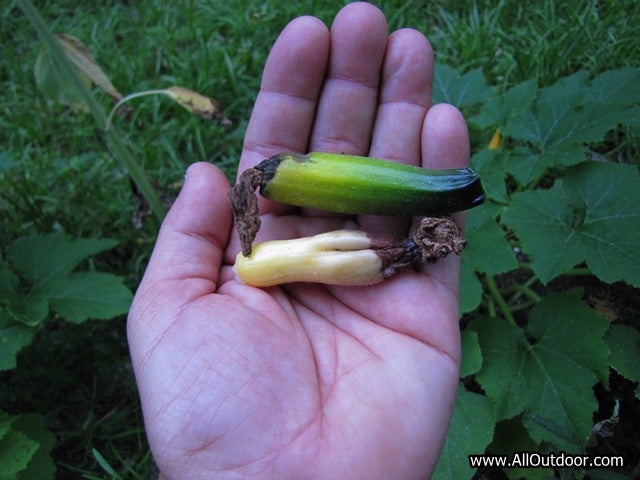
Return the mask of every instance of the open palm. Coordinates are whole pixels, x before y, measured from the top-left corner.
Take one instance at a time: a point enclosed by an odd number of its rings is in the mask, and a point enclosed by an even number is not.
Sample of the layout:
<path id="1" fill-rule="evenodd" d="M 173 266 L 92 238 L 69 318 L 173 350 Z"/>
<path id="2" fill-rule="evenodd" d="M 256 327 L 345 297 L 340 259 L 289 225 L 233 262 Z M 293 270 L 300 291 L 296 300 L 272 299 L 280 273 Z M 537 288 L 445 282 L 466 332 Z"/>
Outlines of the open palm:
<path id="1" fill-rule="evenodd" d="M 205 163 L 190 166 L 182 192 L 163 223 L 155 249 L 129 315 L 129 340 L 151 448 L 164 477 L 171 479 L 250 478 L 304 479 L 400 479 L 425 478 L 435 466 L 448 426 L 458 377 L 459 350 L 458 315 L 458 258 L 451 257 L 421 269 L 408 271 L 372 287 L 339 287 L 299 283 L 259 290 L 236 282 L 230 266 L 240 245 L 232 230 L 227 181 L 218 169 Z M 384 15 L 370 4 L 353 3 L 338 12 L 330 33 L 317 18 L 299 17 L 284 29 L 269 55 L 261 87 L 246 134 L 240 171 L 279 151 L 333 151 L 374 156 L 437 168 L 461 167 L 468 162 L 468 140 L 464 120 L 452 106 L 430 104 L 433 61 L 430 45 L 420 33 L 406 29 L 388 35 Z M 258 239 L 296 237 L 349 226 L 379 232 L 406 234 L 412 220 L 369 216 L 349 217 L 306 211 L 264 201 L 260 210 L 265 213 Z"/>

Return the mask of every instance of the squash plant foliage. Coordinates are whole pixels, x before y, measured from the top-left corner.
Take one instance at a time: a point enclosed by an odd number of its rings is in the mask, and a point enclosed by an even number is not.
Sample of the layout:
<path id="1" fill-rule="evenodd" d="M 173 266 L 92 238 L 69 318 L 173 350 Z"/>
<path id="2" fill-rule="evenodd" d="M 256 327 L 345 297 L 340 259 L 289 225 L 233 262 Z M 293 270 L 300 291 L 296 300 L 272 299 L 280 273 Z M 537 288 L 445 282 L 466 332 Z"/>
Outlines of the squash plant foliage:
<path id="1" fill-rule="evenodd" d="M 605 158 L 592 147 L 616 129 L 634 136 L 640 135 L 640 68 L 622 68 L 592 77 L 583 70 L 540 89 L 534 80 L 525 81 L 500 94 L 488 86 L 480 69 L 463 74 L 448 66 L 436 66 L 434 101 L 453 103 L 465 113 L 474 137 L 499 132 L 502 144 L 497 148 L 478 147 L 470 160 L 484 182 L 489 202 L 467 213 L 467 249 L 463 252 L 461 272 L 462 352 L 461 380 L 451 427 L 434 478 L 472 478 L 473 470 L 466 455 L 486 453 L 510 455 L 522 451 L 586 453 L 600 434 L 599 425 L 594 425 L 593 416 L 599 406 L 593 389 L 598 382 L 607 390 L 612 370 L 632 382 L 640 381 L 640 335 L 636 327 L 612 322 L 586 303 L 584 289 L 571 275 L 593 276 L 606 283 L 622 282 L 640 288 L 640 180 L 636 159 Z M 510 468 L 503 471 L 510 478 L 544 478 L 554 474 L 550 468 L 532 469 Z M 618 473 L 630 474 L 637 459 L 628 458 Z M 548 288 L 549 282 L 562 276 L 568 286 Z M 589 468 L 569 470 L 569 478 L 581 478 Z M 609 420 L 614 426 L 618 419 L 617 410 Z M 640 398 L 636 382 L 635 401 Z"/>
<path id="2" fill-rule="evenodd" d="M 61 232 L 43 235 L 37 234 L 17 238 L 4 252 L 0 252 L 0 372 L 16 368 L 16 354 L 31 342 L 37 330 L 50 318 L 57 317 L 73 323 L 81 323 L 89 319 L 108 319 L 127 313 L 133 294 L 124 284 L 122 278 L 110 273 L 77 268 L 90 257 L 115 246 L 116 242 L 110 239 L 72 238 Z M 55 437 L 45 427 L 44 419 L 40 414 L 14 415 L 0 410 L 0 478 L 22 479 L 33 478 L 53 478 L 55 468 L 49 453 L 55 442 Z"/>

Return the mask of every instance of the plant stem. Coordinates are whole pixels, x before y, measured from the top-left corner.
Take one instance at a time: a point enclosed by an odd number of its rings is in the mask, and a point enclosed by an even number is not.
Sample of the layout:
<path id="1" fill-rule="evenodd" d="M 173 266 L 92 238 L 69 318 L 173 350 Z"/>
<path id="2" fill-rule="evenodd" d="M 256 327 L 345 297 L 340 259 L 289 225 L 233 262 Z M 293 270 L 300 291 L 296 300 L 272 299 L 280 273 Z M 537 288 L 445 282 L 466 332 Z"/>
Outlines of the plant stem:
<path id="1" fill-rule="evenodd" d="M 526 302 L 510 307 L 511 312 L 513 313 L 519 311 L 528 309 L 536 305 L 536 302 L 532 301 L 526 301 Z"/>
<path id="2" fill-rule="evenodd" d="M 83 82 L 76 68 L 67 56 L 42 17 L 32 3 L 28 0 L 18 0 L 17 3 L 36 31 L 42 41 L 47 47 L 52 60 L 63 80 L 73 86 L 88 107 L 91 114 L 100 128 L 104 128 L 107 122 L 107 117 L 103 109 L 90 90 Z M 159 197 L 136 158 L 130 152 L 118 133 L 110 129 L 107 133 L 115 157 L 119 160 L 142 194 L 159 222 L 164 218 L 166 210 Z"/>
<path id="3" fill-rule="evenodd" d="M 124 143 L 118 132 L 113 129 L 111 129 L 105 133 L 111 144 L 112 149 L 116 156 L 124 166 L 128 174 L 134 181 L 140 192 L 147 202 L 158 222 L 162 221 L 166 213 L 166 209 L 156 191 L 150 182 L 143 168 Z"/>
<path id="4" fill-rule="evenodd" d="M 488 297 L 487 300 L 487 310 L 490 317 L 496 317 L 496 314 L 495 303 L 492 297 Z"/>
<path id="5" fill-rule="evenodd" d="M 129 100 L 144 96 L 150 95 L 167 94 L 166 90 L 162 89 L 153 89 L 133 93 L 126 96 L 120 99 L 114 106 L 108 116 L 105 122 L 104 130 L 107 131 L 111 129 L 112 119 L 115 113 L 120 106 Z"/>
<path id="6" fill-rule="evenodd" d="M 517 324 L 504 298 L 500 292 L 495 281 L 494 277 L 491 275 L 485 275 L 485 279 L 488 290 L 506 320 L 514 326 L 517 327 Z"/>
<path id="7" fill-rule="evenodd" d="M 517 285 L 516 288 L 517 292 L 524 295 L 533 302 L 538 303 L 541 301 L 541 297 L 537 294 L 530 288 L 526 285 L 525 284 L 521 285 Z"/>
<path id="8" fill-rule="evenodd" d="M 508 304 L 512 305 L 523 295 L 524 295 L 537 304 L 542 298 L 534 292 L 530 287 L 538 281 L 538 277 L 533 276 L 522 284 L 512 286 L 504 290 L 504 292 L 509 294 L 513 293 L 512 297 L 509 299 Z"/>

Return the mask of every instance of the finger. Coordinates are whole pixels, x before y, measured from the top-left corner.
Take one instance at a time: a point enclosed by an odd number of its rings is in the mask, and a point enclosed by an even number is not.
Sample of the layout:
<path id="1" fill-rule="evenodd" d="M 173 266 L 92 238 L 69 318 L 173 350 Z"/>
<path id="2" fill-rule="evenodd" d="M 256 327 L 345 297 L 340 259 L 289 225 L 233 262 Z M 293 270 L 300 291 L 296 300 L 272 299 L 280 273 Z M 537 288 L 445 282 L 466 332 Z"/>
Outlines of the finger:
<path id="1" fill-rule="evenodd" d="M 239 173 L 266 158 L 284 151 L 302 152 L 306 151 L 327 64 L 329 51 L 329 33 L 326 26 L 319 20 L 313 17 L 306 16 L 297 18 L 289 23 L 278 37 L 267 59 L 260 88 L 247 129 L 238 170 Z M 277 209 L 288 210 L 285 206 L 261 199 L 260 210 L 264 213 Z"/>
<path id="2" fill-rule="evenodd" d="M 427 112 L 423 128 L 422 156 L 423 160 L 423 167 L 436 169 L 457 168 L 469 166 L 470 150 L 468 131 L 465 120 L 461 113 L 453 106 L 446 104 L 439 104 L 434 106 Z M 446 285 L 457 295 L 459 288 L 459 263 L 460 257 L 452 254 L 432 265 L 425 266 L 423 270 Z M 453 215 L 454 220 L 464 229 L 464 213 L 458 213 Z"/>
<path id="3" fill-rule="evenodd" d="M 189 167 L 182 190 L 167 215 L 161 227 L 156 244 L 144 276 L 137 291 L 130 314 L 130 323 L 134 332 L 139 323 L 146 327 L 144 318 L 156 317 L 148 312 L 157 312 L 165 308 L 170 311 L 181 308 L 191 300 L 216 291 L 223 250 L 228 240 L 232 221 L 228 197 L 229 184 L 224 174 L 215 166 L 204 163 L 197 163 Z M 163 322 L 171 319 L 159 315 L 156 322 L 148 328 L 164 330 Z"/>
<path id="4" fill-rule="evenodd" d="M 428 112 L 423 127 L 422 157 L 423 161 L 422 166 L 426 168 L 441 169 L 465 167 L 469 165 L 470 148 L 468 131 L 465 120 L 459 110 L 448 104 L 436 104 Z"/>
<path id="5" fill-rule="evenodd" d="M 395 32 L 389 37 L 382 72 L 382 79 L 378 107 L 369 155 L 371 156 L 420 166 L 422 125 L 431 101 L 433 70 L 433 54 L 431 46 L 427 40 L 420 32 L 410 29 L 404 29 Z M 358 222 L 364 230 L 373 231 L 395 235 L 405 235 L 411 220 L 376 216 L 358 216 Z"/>
<path id="6" fill-rule="evenodd" d="M 368 153 L 371 136 L 371 131 L 376 111 L 380 74 L 387 38 L 387 27 L 385 18 L 381 11 L 372 5 L 358 2 L 347 5 L 337 14 L 331 29 L 331 45 L 330 58 L 327 76 L 320 98 L 309 150 L 356 154 L 364 154 Z"/>

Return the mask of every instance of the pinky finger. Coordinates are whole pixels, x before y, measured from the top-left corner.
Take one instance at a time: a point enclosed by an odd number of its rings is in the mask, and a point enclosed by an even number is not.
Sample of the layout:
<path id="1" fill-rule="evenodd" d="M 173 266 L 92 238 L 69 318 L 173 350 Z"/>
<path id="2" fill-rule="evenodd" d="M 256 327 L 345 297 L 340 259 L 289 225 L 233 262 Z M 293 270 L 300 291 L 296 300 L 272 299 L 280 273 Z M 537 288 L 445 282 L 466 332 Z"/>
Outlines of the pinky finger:
<path id="1" fill-rule="evenodd" d="M 440 169 L 465 167 L 469 164 L 470 148 L 467 126 L 463 116 L 457 108 L 448 104 L 437 104 L 430 108 L 423 123 L 422 140 L 422 167 Z"/>
<path id="2" fill-rule="evenodd" d="M 457 108 L 448 104 L 438 104 L 431 107 L 427 113 L 423 124 L 422 139 L 422 166 L 426 168 L 439 169 L 468 167 L 470 159 L 470 148 L 468 130 L 464 117 Z M 456 255 L 450 255 L 434 264 L 423 266 L 424 270 L 428 275 L 441 282 L 452 291 L 457 292 L 459 288 L 459 277 L 460 257 Z M 464 211 L 452 215 L 457 224 L 464 229 L 465 217 Z"/>

